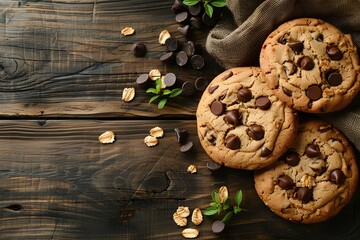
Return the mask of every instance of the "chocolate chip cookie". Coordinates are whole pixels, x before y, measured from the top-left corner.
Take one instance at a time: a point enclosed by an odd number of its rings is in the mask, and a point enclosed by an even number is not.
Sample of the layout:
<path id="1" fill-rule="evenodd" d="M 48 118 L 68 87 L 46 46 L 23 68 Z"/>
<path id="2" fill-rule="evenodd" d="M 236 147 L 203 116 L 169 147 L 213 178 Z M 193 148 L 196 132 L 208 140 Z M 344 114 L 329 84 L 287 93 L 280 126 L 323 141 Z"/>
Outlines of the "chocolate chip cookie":
<path id="1" fill-rule="evenodd" d="M 289 220 L 300 223 L 312 223 L 324 221 L 334 216 L 348 203 L 355 191 L 358 181 L 358 168 L 354 153 L 349 142 L 343 134 L 328 123 L 321 120 L 309 120 L 303 121 L 301 119 L 297 136 L 292 146 L 277 162 L 270 166 L 255 173 L 255 187 L 258 194 L 263 201 L 273 212 L 282 217 Z"/>
<path id="2" fill-rule="evenodd" d="M 283 24 L 270 34 L 264 43 L 260 55 L 260 67 L 268 83 L 268 86 L 273 90 L 277 97 L 289 106 L 301 111 L 314 113 L 338 111 L 348 105 L 358 93 L 360 88 L 359 60 L 356 48 L 350 35 L 346 35 L 330 24 L 318 19 L 303 18 L 293 20 Z"/>
<path id="3" fill-rule="evenodd" d="M 296 112 L 288 107 L 275 96 L 271 90 L 267 88 L 266 82 L 262 80 L 259 67 L 245 67 L 243 68 L 235 68 L 225 71 L 214 79 L 208 86 L 203 94 L 198 106 L 196 115 L 197 119 L 198 136 L 203 147 L 209 156 L 216 162 L 232 168 L 253 170 L 262 168 L 272 163 L 287 150 L 295 136 L 298 124 Z"/>

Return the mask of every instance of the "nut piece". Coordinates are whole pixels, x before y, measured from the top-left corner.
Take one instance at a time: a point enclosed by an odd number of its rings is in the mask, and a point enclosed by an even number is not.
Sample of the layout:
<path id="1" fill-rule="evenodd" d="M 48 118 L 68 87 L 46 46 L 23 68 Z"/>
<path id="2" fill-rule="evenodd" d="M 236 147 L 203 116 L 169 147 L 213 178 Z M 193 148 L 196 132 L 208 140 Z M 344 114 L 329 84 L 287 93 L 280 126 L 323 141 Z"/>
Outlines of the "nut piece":
<path id="1" fill-rule="evenodd" d="M 199 235 L 199 231 L 196 229 L 191 228 L 187 228 L 183 230 L 182 233 L 183 237 L 188 238 L 195 238 Z"/>
<path id="2" fill-rule="evenodd" d="M 195 208 L 192 214 L 192 221 L 195 225 L 199 225 L 201 224 L 203 220 L 203 216 L 201 210 L 199 208 Z"/>
<path id="3" fill-rule="evenodd" d="M 131 87 L 132 88 L 124 88 L 122 95 L 122 100 L 124 100 L 126 102 L 130 102 L 135 96 L 135 88 Z"/>
<path id="4" fill-rule="evenodd" d="M 315 186 L 316 185 L 314 177 L 313 177 L 309 175 L 305 175 L 301 178 L 300 183 L 301 181 L 301 187 L 308 187 L 306 188 L 312 189 L 314 185 Z"/>
<path id="5" fill-rule="evenodd" d="M 176 211 L 173 215 L 173 219 L 178 226 L 183 227 L 187 225 L 187 218 L 183 217 L 181 217 Z"/>
<path id="6" fill-rule="evenodd" d="M 144 142 L 148 147 L 152 147 L 157 145 L 158 143 L 158 139 L 155 137 L 151 136 L 147 136 L 146 138 L 145 136 Z"/>
<path id="7" fill-rule="evenodd" d="M 159 35 L 159 43 L 162 45 L 164 45 L 166 40 L 170 37 L 171 37 L 170 33 L 166 30 L 163 30 Z"/>
<path id="8" fill-rule="evenodd" d="M 197 172 L 197 169 L 195 165 L 189 165 L 187 169 L 187 173 L 188 172 L 192 174 Z"/>
<path id="9" fill-rule="evenodd" d="M 179 216 L 187 218 L 185 217 L 188 217 L 190 215 L 190 211 L 188 207 L 181 206 L 180 205 L 176 211 Z"/>
<path id="10" fill-rule="evenodd" d="M 126 27 L 121 30 L 121 34 L 125 35 L 123 36 L 133 35 L 135 33 L 135 29 L 134 29 L 131 27 Z"/>
<path id="11" fill-rule="evenodd" d="M 218 193 L 220 200 L 220 202 L 222 203 L 226 202 L 225 201 L 228 197 L 228 190 L 226 186 L 222 186 L 222 188 L 221 186 Z"/>
<path id="12" fill-rule="evenodd" d="M 103 133 L 98 137 L 98 138 L 101 143 L 106 144 L 113 143 L 115 140 L 115 134 L 111 131 L 107 131 Z"/>
<path id="13" fill-rule="evenodd" d="M 151 128 L 153 129 L 150 129 L 149 133 L 151 134 L 149 135 L 157 138 L 159 138 L 163 137 L 164 132 L 163 129 L 157 126 L 158 127 Z"/>
<path id="14" fill-rule="evenodd" d="M 161 73 L 158 69 L 154 69 L 150 71 L 149 74 L 150 79 L 154 81 L 161 77 Z"/>

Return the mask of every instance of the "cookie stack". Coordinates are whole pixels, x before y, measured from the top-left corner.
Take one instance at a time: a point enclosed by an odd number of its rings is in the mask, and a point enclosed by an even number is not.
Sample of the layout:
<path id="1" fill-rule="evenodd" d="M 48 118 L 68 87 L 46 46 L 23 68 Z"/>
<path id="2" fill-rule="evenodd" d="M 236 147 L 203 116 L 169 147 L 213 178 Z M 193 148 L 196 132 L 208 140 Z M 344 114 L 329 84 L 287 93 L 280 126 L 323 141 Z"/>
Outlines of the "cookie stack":
<path id="1" fill-rule="evenodd" d="M 346 107 L 360 91 L 359 61 L 356 48 L 350 36 L 346 35 L 330 24 L 318 19 L 303 18 L 294 20 L 283 24 L 270 34 L 264 43 L 260 55 L 260 67 L 242 67 L 230 69 L 222 73 L 211 82 L 200 100 L 196 114 L 199 140 L 207 153 L 215 162 L 233 168 L 251 170 L 255 170 L 255 187 L 260 197 L 271 210 L 281 217 L 300 223 L 313 223 L 323 221 L 337 214 L 350 199 L 355 191 L 358 180 L 358 169 L 354 153 L 349 142 L 343 134 L 328 123 L 309 116 L 303 117 L 297 112 L 319 113 L 334 112 Z"/>

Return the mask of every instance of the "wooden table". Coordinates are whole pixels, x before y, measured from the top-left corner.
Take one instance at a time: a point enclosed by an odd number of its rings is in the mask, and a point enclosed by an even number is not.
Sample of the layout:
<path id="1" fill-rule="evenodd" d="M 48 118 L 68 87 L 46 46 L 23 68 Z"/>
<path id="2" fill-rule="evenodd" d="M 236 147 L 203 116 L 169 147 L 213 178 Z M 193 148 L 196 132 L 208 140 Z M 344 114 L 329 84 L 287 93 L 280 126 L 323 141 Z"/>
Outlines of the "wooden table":
<path id="1" fill-rule="evenodd" d="M 172 215 L 179 205 L 205 209 L 211 200 L 210 192 L 225 184 L 232 195 L 240 188 L 244 193 L 242 207 L 248 210 L 234 217 L 227 225 L 225 232 L 219 235 L 212 234 L 211 227 L 213 219 L 206 217 L 201 226 L 187 225 L 200 230 L 199 239 L 360 239 L 360 195 L 358 190 L 353 199 L 336 218 L 324 223 L 309 225 L 299 225 L 279 218 L 268 209 L 258 197 L 253 188 L 253 172 L 227 169 L 212 174 L 206 167 L 206 162 L 210 160 L 201 147 L 197 138 L 195 113 L 200 94 L 192 98 L 180 97 L 170 103 L 162 110 L 146 103 L 150 97 L 143 88 L 136 86 L 135 79 L 141 74 L 157 67 L 163 73 L 174 72 L 180 81 L 193 81 L 201 75 L 210 80 L 222 70 L 206 52 L 206 67 L 202 70 L 161 63 L 159 58 L 166 48 L 158 43 L 158 35 L 165 28 L 181 42 L 187 41 L 177 30 L 178 25 L 170 8 L 173 0 L 150 1 L 145 0 L 0 0 L 0 6 L 0 185 L 0 239 L 182 239 L 181 233 L 182 229 L 173 222 Z M 181 153 L 174 132 L 175 127 L 187 130 L 194 145 L 193 153 Z M 161 126 L 166 131 L 158 146 L 149 148 L 142 142 L 151 127 Z M 131 45 L 136 41 L 144 42 L 148 49 L 147 56 L 140 58 L 134 57 L 130 51 Z M 100 144 L 97 137 L 106 130 L 114 131 L 117 139 L 115 143 L 107 145 Z M 126 87 L 136 87 L 136 98 L 128 104 L 121 100 L 122 90 Z M 209 28 L 192 32 L 190 39 L 204 45 Z M 121 29 L 128 26 L 136 28 L 136 35 L 124 37 L 120 33 Z M 185 171 L 190 163 L 198 166 L 198 174 L 191 174 Z"/>

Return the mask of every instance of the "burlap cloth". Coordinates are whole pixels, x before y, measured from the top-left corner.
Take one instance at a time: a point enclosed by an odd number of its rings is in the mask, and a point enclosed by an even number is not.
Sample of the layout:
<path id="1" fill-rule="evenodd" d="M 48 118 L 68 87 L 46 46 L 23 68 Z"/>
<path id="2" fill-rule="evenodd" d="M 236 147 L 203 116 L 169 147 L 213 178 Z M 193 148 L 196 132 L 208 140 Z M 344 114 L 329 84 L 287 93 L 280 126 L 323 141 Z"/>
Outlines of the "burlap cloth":
<path id="1" fill-rule="evenodd" d="M 258 66 L 260 49 L 267 36 L 282 23 L 295 18 L 306 17 L 320 18 L 332 24 L 344 32 L 351 34 L 359 52 L 360 40 L 360 0 L 268 0 L 264 1 L 258 0 L 227 0 L 227 8 L 221 20 L 209 34 L 207 39 L 206 48 L 209 53 L 214 56 L 218 63 L 226 69 L 239 66 Z M 359 151 L 360 149 L 360 97 L 358 96 L 349 107 L 341 111 L 329 114 L 321 114 L 317 115 L 330 122 L 342 131 L 352 142 Z"/>

